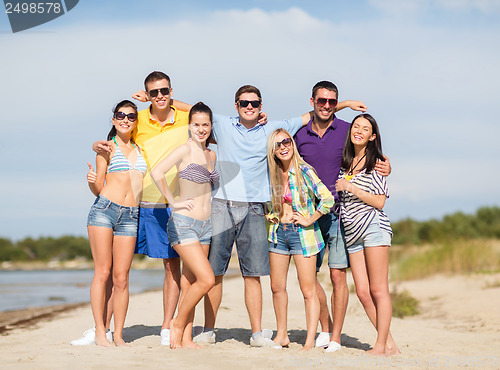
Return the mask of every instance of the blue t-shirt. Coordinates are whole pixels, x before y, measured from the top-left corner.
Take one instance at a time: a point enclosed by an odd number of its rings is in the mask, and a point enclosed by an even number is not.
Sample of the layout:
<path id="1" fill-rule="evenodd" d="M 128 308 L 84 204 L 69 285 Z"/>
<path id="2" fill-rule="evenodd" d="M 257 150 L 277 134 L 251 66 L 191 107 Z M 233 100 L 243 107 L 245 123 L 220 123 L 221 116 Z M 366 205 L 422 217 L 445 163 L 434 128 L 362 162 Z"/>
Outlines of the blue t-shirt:
<path id="1" fill-rule="evenodd" d="M 270 200 L 270 192 L 267 159 L 267 139 L 269 134 L 278 128 L 284 128 L 293 136 L 303 125 L 301 117 L 280 121 L 271 121 L 264 125 L 258 124 L 249 130 L 239 123 L 239 118 L 219 115 L 214 115 L 214 122 L 212 131 L 217 144 L 217 168 L 221 178 L 215 198 L 244 202 L 266 202 Z"/>

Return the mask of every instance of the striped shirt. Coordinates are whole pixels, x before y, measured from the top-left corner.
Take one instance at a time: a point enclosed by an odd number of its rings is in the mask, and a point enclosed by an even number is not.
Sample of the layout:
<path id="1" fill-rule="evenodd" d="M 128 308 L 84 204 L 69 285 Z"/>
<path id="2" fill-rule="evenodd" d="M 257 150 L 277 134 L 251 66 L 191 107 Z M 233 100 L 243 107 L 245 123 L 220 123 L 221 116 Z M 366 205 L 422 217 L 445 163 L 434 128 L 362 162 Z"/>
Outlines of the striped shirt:
<path id="1" fill-rule="evenodd" d="M 351 246 L 362 236 L 377 213 L 379 214 L 380 229 L 389 233 L 392 235 L 392 231 L 388 217 L 381 209 L 378 209 L 363 202 L 350 192 L 342 191 L 340 196 L 341 200 L 341 219 L 345 230 L 346 246 Z M 365 169 L 353 177 L 350 182 L 366 192 L 378 195 L 386 194 L 384 195 L 389 198 L 388 188 L 385 177 L 380 175 L 374 170 L 368 174 Z M 339 175 L 339 179 L 345 178 L 345 169 L 341 169 Z"/>
<path id="2" fill-rule="evenodd" d="M 307 164 L 300 165 L 300 172 L 297 176 L 302 176 L 303 180 L 303 184 L 301 189 L 298 188 L 298 184 L 296 183 L 293 168 L 289 172 L 289 180 L 292 197 L 292 206 L 293 210 L 308 218 L 317 210 L 323 214 L 329 213 L 334 204 L 334 197 L 325 185 L 320 180 L 312 167 Z M 304 257 L 314 256 L 326 246 L 322 238 L 318 222 L 316 220 L 312 225 L 305 227 L 297 224 Z M 269 239 L 270 243 L 277 243 L 277 234 L 278 224 L 270 224 Z M 305 202 L 301 202 L 300 193 L 304 194 Z M 279 215 L 271 212 L 271 217 L 279 218 Z M 316 206 L 316 198 L 319 202 Z"/>

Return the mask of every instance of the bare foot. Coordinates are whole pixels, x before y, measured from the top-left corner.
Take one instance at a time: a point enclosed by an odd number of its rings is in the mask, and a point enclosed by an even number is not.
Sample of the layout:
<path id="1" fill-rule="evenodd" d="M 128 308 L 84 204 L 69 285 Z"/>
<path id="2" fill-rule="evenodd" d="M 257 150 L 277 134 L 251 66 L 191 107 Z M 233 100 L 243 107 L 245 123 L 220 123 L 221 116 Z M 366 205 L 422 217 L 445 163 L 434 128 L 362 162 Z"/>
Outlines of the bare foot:
<path id="1" fill-rule="evenodd" d="M 275 342 L 279 344 L 283 347 L 288 347 L 288 346 L 290 342 L 288 335 L 284 336 L 278 336 L 278 335 L 272 340 Z"/>
<path id="2" fill-rule="evenodd" d="M 114 336 L 114 344 L 117 346 L 123 346 L 130 347 L 130 345 L 124 341 L 122 337 L 120 337 Z"/>
<path id="3" fill-rule="evenodd" d="M 311 343 L 306 343 L 299 352 L 305 352 L 311 350 L 313 347 L 314 349 L 314 341 Z"/>
<path id="4" fill-rule="evenodd" d="M 391 348 L 387 347 L 385 348 L 385 352 L 386 356 L 391 356 L 401 354 L 401 353 L 397 346 L 393 345 L 395 346 Z"/>
<path id="5" fill-rule="evenodd" d="M 191 340 L 183 340 L 182 343 L 182 348 L 197 349 L 201 348 L 201 346 L 195 343 Z"/>
<path id="6" fill-rule="evenodd" d="M 105 334 L 99 335 L 96 332 L 95 340 L 95 344 L 101 346 L 106 347 L 110 347 L 111 345 L 111 344 L 107 339 Z"/>
<path id="7" fill-rule="evenodd" d="M 174 349 L 182 348 L 182 340 L 183 328 L 181 327 L 176 326 L 176 319 L 172 319 L 170 323 L 170 346 L 173 350 Z"/>
<path id="8" fill-rule="evenodd" d="M 366 351 L 366 353 L 372 355 L 377 356 L 381 356 L 385 357 L 386 356 L 385 347 L 384 349 L 380 349 L 380 348 L 375 347 L 370 350 Z"/>

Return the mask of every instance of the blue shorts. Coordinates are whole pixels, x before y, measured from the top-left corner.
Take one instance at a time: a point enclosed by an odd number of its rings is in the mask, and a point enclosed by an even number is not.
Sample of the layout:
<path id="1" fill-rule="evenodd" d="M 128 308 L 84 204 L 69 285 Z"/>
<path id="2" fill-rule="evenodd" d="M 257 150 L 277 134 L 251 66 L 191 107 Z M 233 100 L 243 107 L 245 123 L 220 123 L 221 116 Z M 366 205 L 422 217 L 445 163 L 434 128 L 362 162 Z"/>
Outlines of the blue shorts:
<path id="1" fill-rule="evenodd" d="M 242 275 L 251 277 L 266 276 L 270 274 L 269 255 L 267 236 L 264 213 L 263 204 L 259 203 L 252 203 L 236 202 L 214 199 L 212 203 L 211 221 L 212 223 L 212 238 L 209 253 L 209 260 L 215 276 L 220 276 L 225 274 L 227 270 L 231 256 L 233 244 L 236 244 L 240 268 Z"/>
<path id="2" fill-rule="evenodd" d="M 303 255 L 303 252 L 297 225 L 291 223 L 280 223 L 277 229 L 276 238 L 277 236 L 277 243 L 269 243 L 269 251 L 275 253 L 286 255 Z"/>
<path id="3" fill-rule="evenodd" d="M 390 246 L 391 244 L 392 235 L 388 232 L 380 228 L 378 214 L 377 214 L 370 223 L 364 233 L 351 245 L 347 249 L 349 254 L 352 254 L 361 251 L 366 247 Z"/>
<path id="4" fill-rule="evenodd" d="M 178 244 L 181 244 L 199 241 L 203 245 L 209 244 L 210 242 L 212 230 L 211 227 L 211 222 L 210 218 L 204 221 L 199 220 L 173 212 L 167 224 L 167 230 L 168 238 L 172 247 Z"/>
<path id="5" fill-rule="evenodd" d="M 330 268 L 337 269 L 342 269 L 350 267 L 345 240 L 344 228 L 340 221 L 338 216 L 335 213 L 331 212 L 330 213 L 323 215 L 318 221 L 322 236 L 329 249 L 328 256 L 328 264 Z M 317 272 L 320 269 L 325 252 L 327 248 L 325 246 L 318 255 L 317 260 Z"/>
<path id="6" fill-rule="evenodd" d="M 100 195 L 99 194 L 90 210 L 87 222 L 87 226 L 97 226 L 109 228 L 113 230 L 113 235 L 120 236 L 125 236 L 136 237 L 137 233 L 139 213 L 139 207 L 128 207 L 117 204 Z"/>
<path id="7" fill-rule="evenodd" d="M 161 258 L 166 259 L 180 257 L 171 246 L 168 239 L 166 228 L 171 212 L 171 208 L 147 208 L 139 207 L 139 220 L 138 233 L 135 251 L 136 254 L 143 254 L 153 258 Z"/>

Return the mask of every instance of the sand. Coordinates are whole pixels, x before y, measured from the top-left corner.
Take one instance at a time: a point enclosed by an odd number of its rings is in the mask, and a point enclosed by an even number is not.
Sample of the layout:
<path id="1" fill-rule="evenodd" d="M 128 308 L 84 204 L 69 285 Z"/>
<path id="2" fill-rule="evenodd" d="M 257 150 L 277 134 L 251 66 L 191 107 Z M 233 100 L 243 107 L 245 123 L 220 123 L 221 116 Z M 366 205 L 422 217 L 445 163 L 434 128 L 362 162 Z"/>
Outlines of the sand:
<path id="1" fill-rule="evenodd" d="M 299 353 L 306 335 L 303 299 L 292 267 L 289 276 L 289 316 L 288 320 L 291 343 L 288 349 L 277 350 L 249 348 L 250 327 L 243 299 L 243 280 L 239 277 L 225 280 L 223 299 L 217 322 L 217 343 L 198 350 L 179 349 L 174 350 L 160 345 L 159 333 L 162 317 L 162 301 L 161 290 L 132 296 L 123 337 L 131 344 L 129 348 L 119 347 L 103 348 L 96 346 L 72 346 L 68 343 L 93 325 L 89 304 L 43 317 L 39 321 L 28 322 L 5 331 L 0 336 L 0 369 L 69 369 L 138 368 L 234 369 L 301 368 L 397 368 L 405 369 L 428 368 L 500 368 L 500 274 L 483 274 L 450 277 L 440 276 L 398 284 L 398 290 L 407 290 L 420 301 L 420 315 L 400 319 L 393 318 L 392 333 L 403 354 L 387 358 L 380 358 L 366 355 L 364 351 L 374 344 L 376 335 L 355 295 L 351 293 L 342 338 L 343 349 L 330 355 L 320 349 L 314 349 L 306 353 Z M 262 280 L 264 297 L 263 328 L 276 329 L 268 277 Z M 199 306 L 195 325 L 202 324 L 203 314 Z"/>

